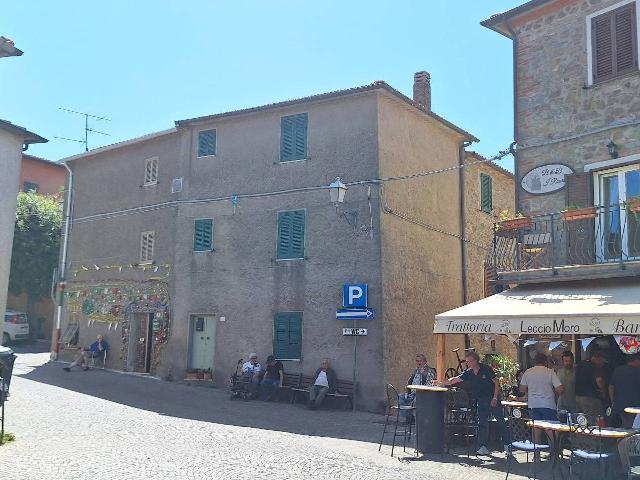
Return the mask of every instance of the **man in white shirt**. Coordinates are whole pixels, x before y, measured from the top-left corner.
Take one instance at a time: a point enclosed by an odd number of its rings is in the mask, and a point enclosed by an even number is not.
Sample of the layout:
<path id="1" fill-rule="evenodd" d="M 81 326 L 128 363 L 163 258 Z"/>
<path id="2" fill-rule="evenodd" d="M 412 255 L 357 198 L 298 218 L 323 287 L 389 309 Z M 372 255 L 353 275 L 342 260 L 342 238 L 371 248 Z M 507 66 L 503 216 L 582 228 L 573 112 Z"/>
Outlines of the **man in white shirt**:
<path id="1" fill-rule="evenodd" d="M 556 395 L 562 394 L 564 390 L 563 385 L 554 371 L 547 367 L 547 356 L 542 353 L 538 353 L 535 357 L 535 366 L 527 370 L 523 375 L 520 386 L 520 390 L 524 393 L 528 395 L 528 406 L 531 420 L 541 420 L 558 421 L 557 412 Z"/>
<path id="2" fill-rule="evenodd" d="M 258 361 L 257 353 L 251 353 L 248 361 L 244 363 L 242 368 L 243 378 L 247 383 L 247 388 L 252 398 L 257 397 L 257 393 L 261 378 L 262 370 L 261 364 Z"/>
<path id="3" fill-rule="evenodd" d="M 315 372 L 314 376 L 315 380 L 313 386 L 312 384 L 309 390 L 309 408 L 315 410 L 323 401 L 327 393 L 332 393 L 336 392 L 337 384 L 337 379 L 334 371 L 330 367 L 329 359 L 324 359 L 321 364 L 321 367 Z"/>

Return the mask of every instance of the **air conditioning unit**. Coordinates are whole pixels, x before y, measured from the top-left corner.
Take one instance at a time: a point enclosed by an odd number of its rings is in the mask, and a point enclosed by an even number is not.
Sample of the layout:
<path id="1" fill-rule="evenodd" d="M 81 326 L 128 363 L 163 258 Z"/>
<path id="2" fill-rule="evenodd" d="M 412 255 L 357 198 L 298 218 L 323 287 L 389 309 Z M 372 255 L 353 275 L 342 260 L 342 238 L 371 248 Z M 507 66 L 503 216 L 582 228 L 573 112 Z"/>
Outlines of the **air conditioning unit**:
<path id="1" fill-rule="evenodd" d="M 183 179 L 182 177 L 180 178 L 176 178 L 172 180 L 172 184 L 171 193 L 178 193 L 182 191 L 182 187 Z"/>

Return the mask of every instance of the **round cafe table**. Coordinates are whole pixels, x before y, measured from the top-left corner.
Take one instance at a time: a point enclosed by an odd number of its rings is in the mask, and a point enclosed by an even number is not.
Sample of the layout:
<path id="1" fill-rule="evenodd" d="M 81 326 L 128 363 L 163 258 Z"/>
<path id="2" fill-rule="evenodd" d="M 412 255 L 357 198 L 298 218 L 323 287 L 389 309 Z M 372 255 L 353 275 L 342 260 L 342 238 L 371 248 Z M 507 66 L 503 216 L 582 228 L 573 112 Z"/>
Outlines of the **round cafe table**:
<path id="1" fill-rule="evenodd" d="M 408 385 L 407 388 L 415 390 L 416 394 L 415 400 L 417 432 L 417 444 L 419 453 L 442 453 L 444 446 L 444 427 L 445 403 L 445 396 L 448 389 L 443 387 L 420 385 Z"/>

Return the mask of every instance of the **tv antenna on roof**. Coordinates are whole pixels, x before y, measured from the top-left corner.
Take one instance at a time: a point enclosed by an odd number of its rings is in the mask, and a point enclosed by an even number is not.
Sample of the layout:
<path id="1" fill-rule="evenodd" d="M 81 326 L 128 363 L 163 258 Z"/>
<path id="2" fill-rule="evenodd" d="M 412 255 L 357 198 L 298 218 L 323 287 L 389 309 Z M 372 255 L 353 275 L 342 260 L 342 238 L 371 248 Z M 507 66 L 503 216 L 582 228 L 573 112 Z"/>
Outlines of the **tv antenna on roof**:
<path id="1" fill-rule="evenodd" d="M 111 121 L 111 119 L 106 117 L 99 116 L 66 108 L 59 107 L 60 110 L 70 113 L 81 115 L 85 117 L 85 131 L 84 140 L 80 140 L 76 139 L 54 136 L 54 138 L 81 143 L 85 145 L 85 151 L 88 151 L 88 134 L 91 133 L 102 134 L 100 135 L 110 136 L 110 134 L 90 128 L 88 122 L 89 117 L 90 117 L 99 121 Z"/>

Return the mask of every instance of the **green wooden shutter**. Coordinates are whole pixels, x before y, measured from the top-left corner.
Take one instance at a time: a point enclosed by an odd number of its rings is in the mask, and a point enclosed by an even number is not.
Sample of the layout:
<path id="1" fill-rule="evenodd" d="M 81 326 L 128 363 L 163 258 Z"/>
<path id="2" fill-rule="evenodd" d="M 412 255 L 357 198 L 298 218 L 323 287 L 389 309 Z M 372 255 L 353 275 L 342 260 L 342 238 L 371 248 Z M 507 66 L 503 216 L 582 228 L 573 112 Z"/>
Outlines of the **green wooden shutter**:
<path id="1" fill-rule="evenodd" d="M 304 258 L 305 214 L 305 210 L 298 210 L 294 211 L 278 212 L 278 231 L 277 254 L 277 259 L 297 259 Z"/>
<path id="2" fill-rule="evenodd" d="M 198 157 L 216 155 L 216 130 L 212 129 L 199 132 L 198 137 Z"/>
<path id="3" fill-rule="evenodd" d="M 212 250 L 213 246 L 212 242 L 213 238 L 213 219 L 197 219 L 194 223 L 194 242 L 193 251 L 208 251 Z"/>
<path id="4" fill-rule="evenodd" d="M 301 359 L 302 321 L 302 312 L 280 312 L 276 314 L 274 321 L 274 332 L 273 353 L 276 358 L 281 359 Z"/>
<path id="5" fill-rule="evenodd" d="M 482 173 L 480 174 L 481 186 L 481 210 L 486 213 L 491 214 L 493 210 L 492 199 L 492 178 L 488 175 Z"/>
<path id="6" fill-rule="evenodd" d="M 285 116 L 281 118 L 281 138 L 280 161 L 284 162 L 289 161 L 306 159 L 307 155 L 307 144 L 308 116 L 307 112 L 295 115 Z"/>

